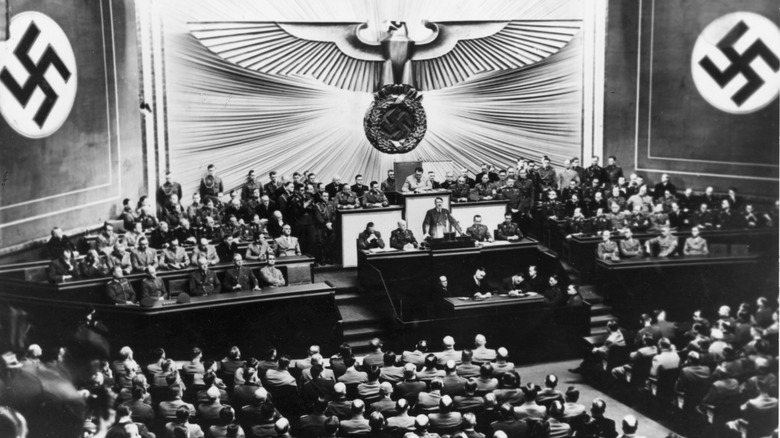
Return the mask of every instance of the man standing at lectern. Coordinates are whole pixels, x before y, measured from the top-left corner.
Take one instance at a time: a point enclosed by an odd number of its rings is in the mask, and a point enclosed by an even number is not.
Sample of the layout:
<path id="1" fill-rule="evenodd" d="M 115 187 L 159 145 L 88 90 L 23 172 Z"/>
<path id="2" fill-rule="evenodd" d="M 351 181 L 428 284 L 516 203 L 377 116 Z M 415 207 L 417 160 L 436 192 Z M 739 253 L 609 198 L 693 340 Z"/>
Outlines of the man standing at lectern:
<path id="1" fill-rule="evenodd" d="M 415 192 L 428 191 L 432 189 L 430 180 L 423 175 L 423 167 L 415 167 L 415 173 L 407 177 L 401 190 L 406 193 L 411 192 Z"/>
<path id="2" fill-rule="evenodd" d="M 435 197 L 435 208 L 428 210 L 423 222 L 423 233 L 432 238 L 441 238 L 445 232 L 449 232 L 450 227 L 454 228 L 458 234 L 463 234 L 458 222 L 451 214 L 449 210 L 442 207 L 443 203 L 443 199 L 440 197 Z"/>

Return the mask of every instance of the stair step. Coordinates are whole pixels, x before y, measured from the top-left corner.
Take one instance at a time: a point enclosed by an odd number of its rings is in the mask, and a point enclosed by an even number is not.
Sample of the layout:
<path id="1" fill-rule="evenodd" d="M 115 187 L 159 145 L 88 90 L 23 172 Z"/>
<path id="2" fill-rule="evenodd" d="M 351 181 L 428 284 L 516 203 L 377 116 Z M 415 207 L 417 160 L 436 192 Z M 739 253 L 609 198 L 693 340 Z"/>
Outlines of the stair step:
<path id="1" fill-rule="evenodd" d="M 591 327 L 604 326 L 611 320 L 615 319 L 614 315 L 609 314 L 605 314 L 607 315 L 592 316 L 591 319 L 590 323 Z"/>
<path id="2" fill-rule="evenodd" d="M 606 335 L 608 334 L 608 330 L 604 327 L 592 327 L 590 331 L 590 336 Z"/>
<path id="3" fill-rule="evenodd" d="M 360 300 L 366 297 L 356 292 L 352 291 L 337 291 L 335 295 L 335 299 L 338 305 L 349 301 L 353 301 Z"/>
<path id="4" fill-rule="evenodd" d="M 607 305 L 603 304 L 595 304 L 591 306 L 591 315 L 592 317 L 599 316 L 611 313 L 612 309 L 612 306 Z"/>

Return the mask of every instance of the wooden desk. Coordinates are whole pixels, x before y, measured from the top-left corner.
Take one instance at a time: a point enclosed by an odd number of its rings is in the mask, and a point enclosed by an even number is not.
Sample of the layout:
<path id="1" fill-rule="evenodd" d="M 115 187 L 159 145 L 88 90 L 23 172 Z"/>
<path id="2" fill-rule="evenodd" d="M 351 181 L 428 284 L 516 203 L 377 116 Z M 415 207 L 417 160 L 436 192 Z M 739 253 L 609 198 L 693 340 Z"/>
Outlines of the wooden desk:
<path id="1" fill-rule="evenodd" d="M 420 241 L 424 238 L 423 229 L 423 222 L 427 211 L 435 207 L 435 198 L 440 197 L 443 199 L 443 208 L 450 209 L 450 200 L 451 192 L 446 190 L 439 190 L 420 193 L 399 193 L 404 209 L 404 220 L 406 220 L 408 229 L 412 230 L 416 238 Z"/>
<path id="2" fill-rule="evenodd" d="M 447 276 L 450 290 L 457 295 L 479 266 L 487 267 L 487 280 L 493 285 L 497 286 L 502 279 L 518 272 L 527 270 L 528 265 L 535 264 L 539 267 L 540 272 L 546 275 L 554 273 L 560 276 L 564 273 L 559 261 L 540 251 L 537 242 L 532 239 L 525 239 L 517 242 L 500 242 L 465 248 L 430 251 L 358 251 L 358 279 L 362 289 L 380 294 L 384 299 L 390 299 L 398 312 L 400 320 L 409 321 L 428 317 L 436 311 L 433 305 L 440 297 L 433 297 L 433 287 L 441 275 Z"/>
<path id="3" fill-rule="evenodd" d="M 398 221 L 402 219 L 402 208 L 398 206 L 391 206 L 379 208 L 368 208 L 349 210 L 342 210 L 338 211 L 338 215 L 340 224 L 339 233 L 343 268 L 356 267 L 358 263 L 357 247 L 356 242 L 359 233 L 365 229 L 368 222 L 374 222 L 376 230 L 380 232 L 385 243 L 389 248 L 390 240 L 390 233 L 397 228 Z"/>
<path id="4" fill-rule="evenodd" d="M 706 239 L 709 245 L 718 244 L 731 246 L 738 245 L 748 245 L 751 253 L 769 251 L 776 256 L 778 251 L 778 228 L 760 228 L 755 229 L 711 230 L 702 231 L 701 236 Z M 603 239 L 599 236 L 589 236 L 577 235 L 564 242 L 564 246 L 568 246 L 569 262 L 586 278 L 594 272 L 597 245 Z M 690 230 L 675 232 L 679 239 L 678 249 L 681 253 L 686 238 L 691 236 Z M 659 233 L 635 233 L 634 237 L 643 242 L 650 238 L 656 237 Z M 613 240 L 618 241 L 625 238 L 622 234 L 613 233 Z"/>
<path id="5" fill-rule="evenodd" d="M 489 232 L 493 235 L 496 229 L 498 224 L 504 222 L 504 214 L 506 211 L 507 200 L 490 200 L 487 201 L 452 203 L 451 208 L 452 215 L 457 219 L 464 232 L 467 228 L 473 224 L 473 219 L 474 215 L 478 214 L 482 216 L 482 224 L 488 227 Z"/>
<path id="6" fill-rule="evenodd" d="M 28 294 L 23 290 L 10 292 L 3 287 L 0 299 L 27 311 L 36 330 L 36 335 L 57 342 L 71 333 L 88 308 L 95 307 L 97 318 L 109 329 L 112 350 L 127 345 L 145 350 L 163 346 L 171 356 L 186 357 L 192 346 L 198 346 L 214 355 L 225 353 L 214 349 L 236 345 L 247 351 L 258 351 L 264 345 L 272 344 L 287 352 L 303 351 L 310 344 L 329 345 L 328 349 L 337 347 L 342 339 L 341 317 L 335 302 L 335 288 L 324 283 L 317 283 L 269 289 L 257 292 L 252 291 L 232 292 L 193 298 L 186 304 L 170 304 L 159 302 L 153 307 L 119 306 L 67 299 L 49 298 Z"/>
<path id="7" fill-rule="evenodd" d="M 463 300 L 459 298 L 440 298 L 440 311 L 434 318 L 398 323 L 398 332 L 404 345 L 411 345 L 419 339 L 440 339 L 444 336 L 454 336 L 457 349 L 463 348 L 471 344 L 477 333 L 486 336 L 490 348 L 507 347 L 510 353 L 511 360 L 517 363 L 534 363 L 572 358 L 579 353 L 583 336 L 588 336 L 590 329 L 590 304 L 585 301 L 583 306 L 552 308 L 544 305 L 542 296 L 522 297 L 494 296 L 484 300 Z"/>
<path id="8" fill-rule="evenodd" d="M 10 291 L 25 290 L 29 293 L 35 292 L 40 297 L 99 303 L 106 303 L 105 293 L 107 283 L 111 280 L 111 276 L 101 278 L 54 283 L 42 282 L 29 282 L 22 279 L 10 277 L 3 275 L 0 279 L 0 288 L 5 287 Z M 311 269 L 314 259 L 308 256 L 277 257 L 276 265 L 285 276 L 289 285 L 312 283 L 313 279 Z M 190 274 L 198 268 L 191 266 L 181 270 L 158 270 L 158 277 L 163 279 L 169 292 L 174 296 L 181 292 L 189 292 L 187 284 Z M 125 276 L 138 293 L 140 289 L 141 280 L 147 276 L 143 273 L 133 273 Z M 225 272 L 233 267 L 232 263 L 224 262 L 213 266 L 210 269 L 216 272 L 220 282 Z M 259 269 L 266 265 L 266 262 L 245 261 L 244 266 L 249 267 L 257 277 Z"/>
<path id="9" fill-rule="evenodd" d="M 640 314 L 661 308 L 666 309 L 670 320 L 687 320 L 695 309 L 727 304 L 735 306 L 744 301 L 751 302 L 765 291 L 759 286 L 765 279 L 755 271 L 761 258 L 757 254 L 737 255 L 710 255 L 703 256 L 677 256 L 665 258 L 641 258 L 616 261 L 606 260 L 597 260 L 597 287 L 600 294 L 607 297 L 613 306 L 613 313 L 621 317 L 623 321 L 635 319 Z"/>

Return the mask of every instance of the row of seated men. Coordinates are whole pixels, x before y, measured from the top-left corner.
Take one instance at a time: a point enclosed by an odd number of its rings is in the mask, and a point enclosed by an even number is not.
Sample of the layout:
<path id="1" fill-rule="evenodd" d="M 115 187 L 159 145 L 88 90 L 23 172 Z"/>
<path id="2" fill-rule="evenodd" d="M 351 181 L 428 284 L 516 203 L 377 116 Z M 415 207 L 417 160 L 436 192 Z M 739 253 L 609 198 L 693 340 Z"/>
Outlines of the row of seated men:
<path id="1" fill-rule="evenodd" d="M 282 235 L 268 242 L 261 233 L 253 234 L 245 249 L 238 247 L 241 242 L 237 235 L 228 235 L 214 246 L 214 240 L 204 236 L 187 238 L 184 242 L 188 244 L 194 242 L 194 246 L 181 244 L 184 237 L 172 232 L 165 235 L 163 243 L 156 245 L 160 248 L 150 247 L 156 236 L 154 231 L 149 239 L 143 234 L 132 242 L 135 247 L 127 248 L 128 238 L 124 235 L 114 233 L 110 223 L 106 223 L 96 240 L 96 249 L 88 249 L 84 257 L 79 257 L 68 237 L 63 235 L 59 227 L 53 230 L 50 242 L 56 241 L 60 251 L 59 255 L 51 261 L 48 272 L 50 281 L 60 281 L 78 278 L 84 279 L 105 277 L 116 267 L 121 267 L 124 273 L 143 272 L 149 266 L 169 270 L 176 270 L 198 265 L 199 257 L 205 257 L 211 265 L 232 260 L 234 254 L 241 253 L 247 260 L 258 261 L 265 261 L 269 254 L 279 257 L 302 255 L 298 239 L 291 235 L 291 227 L 287 224 L 282 225 Z"/>
<path id="2" fill-rule="evenodd" d="M 711 421 L 723 436 L 730 436 L 740 430 L 747 430 L 747 437 L 766 437 L 778 428 L 778 385 L 777 380 L 778 358 L 778 331 L 777 310 L 773 310 L 765 298 L 758 298 L 755 308 L 748 303 L 742 303 L 734 318 L 728 305 L 718 308 L 717 318 L 711 323 L 698 309 L 689 323 L 679 324 L 667 320 L 663 310 L 641 315 L 639 328 L 633 335 L 619 327 L 617 321 L 611 321 L 608 326 L 609 334 L 603 346 L 593 347 L 580 367 L 569 371 L 580 373 L 592 373 L 596 370 L 607 369 L 612 378 L 640 389 L 647 388 L 657 397 L 692 417 L 711 415 Z M 693 422 L 688 423 L 693 428 L 698 426 Z"/>
<path id="3" fill-rule="evenodd" d="M 631 228 L 620 229 L 616 233 L 625 235 L 623 240 L 613 241 L 613 232 L 606 230 L 602 232 L 602 241 L 597 245 L 596 254 L 599 259 L 615 261 L 648 256 L 668 257 L 680 254 L 688 256 L 709 255 L 707 240 L 701 237 L 699 228 L 694 226 L 691 230 L 691 236 L 685 239 L 683 245 L 679 244 L 680 240 L 668 226 L 662 226 L 660 235 L 646 240 L 642 242 L 634 237 Z"/>
<path id="4" fill-rule="evenodd" d="M 386 351 L 378 340 L 371 340 L 371 352 L 357 361 L 348 345 L 343 345 L 338 354 L 324 361 L 317 346 L 312 346 L 306 359 L 291 361 L 288 356 L 277 356 L 275 349 L 269 348 L 260 360 L 252 358 L 245 360 L 237 347 L 231 348 L 227 356 L 219 362 L 204 360 L 200 349 L 193 349 L 191 360 L 178 364 L 166 357 L 164 350 L 157 349 L 146 367 L 136 363 L 131 348 L 123 347 L 118 360 L 97 370 L 82 389 L 93 392 L 110 387 L 116 391 L 117 427 L 123 428 L 130 422 L 143 433 L 155 432 L 160 436 L 176 436 L 177 428 L 185 428 L 189 436 L 307 437 L 342 436 L 401 437 L 413 432 L 418 437 L 453 435 L 462 432 L 468 437 L 528 437 L 543 436 L 618 437 L 615 422 L 605 416 L 607 403 L 600 399 L 593 400 L 590 411 L 579 401 L 579 391 L 571 386 L 564 393 L 557 389 L 558 379 L 553 373 L 546 377 L 542 387 L 532 382 L 522 385 L 521 379 L 504 348 L 489 349 L 483 336 L 477 334 L 474 349 L 455 351 L 453 338 L 444 337 L 444 351 L 428 354 L 425 340 L 399 355 Z M 635 417 L 624 420 L 624 432 L 636 431 L 637 423 Z"/>

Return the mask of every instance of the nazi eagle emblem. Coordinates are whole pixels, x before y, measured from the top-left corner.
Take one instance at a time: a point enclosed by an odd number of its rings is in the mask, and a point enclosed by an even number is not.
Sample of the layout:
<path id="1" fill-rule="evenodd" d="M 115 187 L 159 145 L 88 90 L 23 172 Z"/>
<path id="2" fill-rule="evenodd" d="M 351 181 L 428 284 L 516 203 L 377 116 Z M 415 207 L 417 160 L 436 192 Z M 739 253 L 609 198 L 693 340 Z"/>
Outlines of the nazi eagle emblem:
<path id="1" fill-rule="evenodd" d="M 580 29 L 579 21 L 561 20 L 507 20 L 503 21 L 471 21 L 421 22 L 424 37 L 412 39 L 406 21 L 383 22 L 379 29 L 371 29 L 368 22 L 326 23 L 314 22 L 189 22 L 190 33 L 209 50 L 226 61 L 250 70 L 268 74 L 309 77 L 328 85 L 351 91 L 374 92 L 374 98 L 364 117 L 364 130 L 371 145 L 385 153 L 393 154 L 410 152 L 419 144 L 426 132 L 426 115 L 421 103 L 422 92 L 450 87 L 480 73 L 526 67 L 555 54 L 567 44 Z"/>

